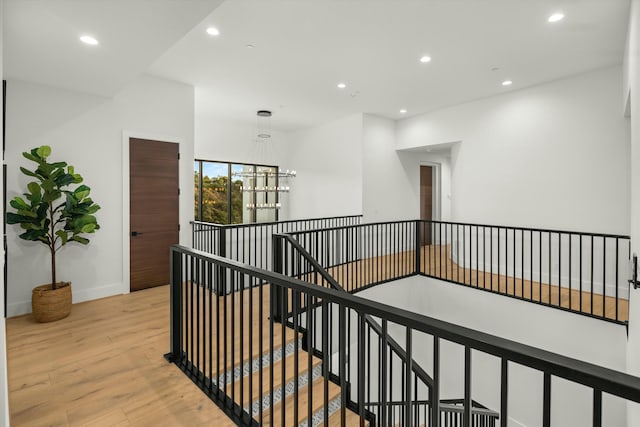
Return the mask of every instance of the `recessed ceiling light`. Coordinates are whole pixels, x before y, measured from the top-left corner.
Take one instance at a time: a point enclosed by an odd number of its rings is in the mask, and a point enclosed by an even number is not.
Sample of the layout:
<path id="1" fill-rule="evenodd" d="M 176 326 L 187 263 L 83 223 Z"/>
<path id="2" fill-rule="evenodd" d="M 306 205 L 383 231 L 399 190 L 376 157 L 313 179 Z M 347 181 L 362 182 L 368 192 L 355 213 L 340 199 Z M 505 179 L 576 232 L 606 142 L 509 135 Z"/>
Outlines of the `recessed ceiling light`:
<path id="1" fill-rule="evenodd" d="M 431 57 L 426 55 L 420 58 L 420 62 L 423 63 L 427 63 L 431 61 Z"/>
<path id="2" fill-rule="evenodd" d="M 348 86 L 345 83 L 341 82 L 342 83 L 338 83 L 337 86 L 340 89 L 344 89 Z"/>
<path id="3" fill-rule="evenodd" d="M 211 35 L 212 36 L 217 36 L 221 33 L 220 32 L 216 27 L 208 27 L 206 30 L 207 34 Z"/>
<path id="4" fill-rule="evenodd" d="M 252 44 L 247 44 L 244 46 L 248 49 L 253 49 L 255 46 Z"/>
<path id="5" fill-rule="evenodd" d="M 400 112 L 400 114 L 406 114 L 407 112 L 407 110 L 406 109 L 402 109 L 398 112 Z"/>
<path id="6" fill-rule="evenodd" d="M 504 86 L 508 86 L 512 85 L 513 82 L 510 80 L 506 80 L 502 82 L 503 87 Z"/>
<path id="7" fill-rule="evenodd" d="M 88 45 L 97 45 L 99 44 L 98 40 L 93 37 L 89 35 L 84 35 L 80 37 L 80 40 L 84 43 Z"/>
<path id="8" fill-rule="evenodd" d="M 560 21 L 563 19 L 564 19 L 564 14 L 560 12 L 556 12 L 558 13 L 554 13 L 548 17 L 548 22 L 552 23 Z"/>

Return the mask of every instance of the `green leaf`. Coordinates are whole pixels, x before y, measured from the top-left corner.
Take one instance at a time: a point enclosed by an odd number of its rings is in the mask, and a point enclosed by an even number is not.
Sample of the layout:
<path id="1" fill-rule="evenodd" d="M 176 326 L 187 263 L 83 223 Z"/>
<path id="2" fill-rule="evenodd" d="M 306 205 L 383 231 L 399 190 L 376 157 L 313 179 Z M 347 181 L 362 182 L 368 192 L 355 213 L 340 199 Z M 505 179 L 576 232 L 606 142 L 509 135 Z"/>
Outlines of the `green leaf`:
<path id="1" fill-rule="evenodd" d="M 87 208 L 87 213 L 89 214 L 93 214 L 97 212 L 101 207 L 99 205 L 95 204 L 94 204 Z"/>
<path id="2" fill-rule="evenodd" d="M 42 183 L 41 185 L 43 189 L 47 192 L 49 192 L 53 191 L 56 186 L 56 182 L 50 179 L 45 179 Z"/>
<path id="3" fill-rule="evenodd" d="M 90 198 L 91 189 L 85 185 L 73 186 L 83 181 L 82 176 L 76 173 L 74 167 L 64 162 L 56 162 L 48 163 L 47 158 L 52 154 L 49 146 L 44 145 L 22 154 L 25 158 L 36 163 L 36 167 L 32 170 L 20 166 L 21 173 L 35 179 L 27 184 L 27 191 L 20 197 L 16 197 L 9 202 L 14 211 L 6 214 L 6 222 L 10 224 L 18 224 L 23 231 L 19 238 L 26 240 L 43 242 L 49 246 L 54 244 L 53 239 L 62 246 L 71 241 L 87 245 L 90 241 L 82 234 L 91 234 L 101 229 L 94 214 L 101 208 Z"/>
<path id="4" fill-rule="evenodd" d="M 75 235 L 70 239 L 72 240 L 85 245 L 89 243 L 89 239 L 84 238 L 76 235 Z"/>
<path id="5" fill-rule="evenodd" d="M 29 219 L 21 215 L 16 214 L 11 212 L 7 212 L 6 216 L 6 220 L 7 224 L 20 224 Z"/>
<path id="6" fill-rule="evenodd" d="M 38 156 L 44 160 L 46 160 L 46 158 L 50 156 L 51 152 L 51 150 L 50 146 L 43 145 L 37 149 L 37 152 Z"/>
<path id="7" fill-rule="evenodd" d="M 49 203 L 54 201 L 58 199 L 62 196 L 62 192 L 59 190 L 55 190 L 48 192 L 43 195 L 43 201 Z"/>
<path id="8" fill-rule="evenodd" d="M 39 184 L 35 182 L 30 182 L 27 186 L 28 189 L 31 194 L 40 194 L 41 188 Z"/>
<path id="9" fill-rule="evenodd" d="M 21 209 L 17 211 L 18 215 L 22 215 L 23 217 L 30 218 L 38 218 L 38 217 L 37 213 L 30 210 Z"/>
<path id="10" fill-rule="evenodd" d="M 40 162 L 40 159 L 34 155 L 30 153 L 26 152 L 23 152 L 23 157 L 27 158 L 29 160 L 36 162 Z"/>
<path id="11" fill-rule="evenodd" d="M 51 175 L 50 178 L 56 181 L 61 176 L 65 174 L 65 173 L 64 169 L 60 168 L 59 168 L 55 170 L 54 171 Z"/>
<path id="12" fill-rule="evenodd" d="M 94 232 L 96 229 L 97 224 L 93 223 L 89 224 L 87 224 L 82 227 L 81 230 L 82 233 L 94 233 Z"/>
<path id="13" fill-rule="evenodd" d="M 87 197 L 90 193 L 90 189 L 89 187 L 85 185 L 81 185 L 74 191 L 74 195 L 77 200 L 81 201 Z"/>
<path id="14" fill-rule="evenodd" d="M 54 179 L 56 183 L 59 187 L 63 187 L 76 182 L 74 176 L 65 173 L 56 177 L 54 177 Z"/>
<path id="15" fill-rule="evenodd" d="M 10 202 L 11 207 L 12 207 L 16 209 L 29 209 L 29 206 L 21 197 L 17 196 L 15 197 Z"/>
<path id="16" fill-rule="evenodd" d="M 43 230 L 34 229 L 30 230 L 29 230 L 24 233 L 22 233 L 19 237 L 24 240 L 34 241 L 39 240 L 44 241 L 43 238 L 47 240 L 48 242 L 47 230 Z"/>
<path id="17" fill-rule="evenodd" d="M 57 229 L 56 234 L 61 240 L 61 244 L 64 245 L 68 242 L 68 235 L 65 231 L 61 230 L 58 230 Z"/>
<path id="18" fill-rule="evenodd" d="M 33 172 L 23 167 L 20 167 L 20 171 L 24 174 L 28 176 L 39 178 L 41 179 L 42 177 L 36 173 Z"/>
<path id="19" fill-rule="evenodd" d="M 50 164 L 46 163 L 41 163 L 36 171 L 36 172 L 43 176 L 45 178 L 49 178 L 51 174 L 53 171 L 53 169 Z"/>
<path id="20" fill-rule="evenodd" d="M 37 213 L 39 218 L 46 218 L 47 211 L 48 209 L 48 204 L 46 203 L 42 203 L 38 206 Z"/>
<path id="21" fill-rule="evenodd" d="M 42 198 L 41 194 L 33 194 L 27 196 L 27 199 L 31 202 L 32 206 L 36 206 L 40 204 L 42 202 Z"/>
<path id="22" fill-rule="evenodd" d="M 61 168 L 63 168 L 67 166 L 67 163 L 65 162 L 53 162 L 55 163 L 51 163 L 51 166 L 56 169 Z"/>

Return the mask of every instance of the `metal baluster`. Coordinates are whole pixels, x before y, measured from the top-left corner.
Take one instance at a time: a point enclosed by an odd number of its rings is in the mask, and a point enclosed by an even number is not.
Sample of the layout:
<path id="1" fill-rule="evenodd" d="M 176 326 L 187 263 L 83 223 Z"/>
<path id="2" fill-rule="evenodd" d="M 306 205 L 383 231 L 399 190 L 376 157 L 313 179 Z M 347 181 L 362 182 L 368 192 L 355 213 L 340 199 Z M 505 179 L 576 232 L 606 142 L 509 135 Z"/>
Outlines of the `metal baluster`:
<path id="1" fill-rule="evenodd" d="M 544 375 L 543 388 L 543 427 L 551 427 L 551 375 L 545 371 Z"/>
<path id="2" fill-rule="evenodd" d="M 508 427 L 508 360 L 502 357 L 501 362 L 501 394 L 500 427 Z"/>

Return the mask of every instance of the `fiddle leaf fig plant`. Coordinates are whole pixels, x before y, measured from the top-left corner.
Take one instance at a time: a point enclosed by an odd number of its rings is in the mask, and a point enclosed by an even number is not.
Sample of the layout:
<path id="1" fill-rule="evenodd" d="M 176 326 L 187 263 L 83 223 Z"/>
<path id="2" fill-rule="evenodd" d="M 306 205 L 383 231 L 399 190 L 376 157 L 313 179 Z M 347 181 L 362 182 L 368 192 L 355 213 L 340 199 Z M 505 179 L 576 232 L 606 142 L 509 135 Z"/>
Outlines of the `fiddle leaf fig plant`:
<path id="1" fill-rule="evenodd" d="M 42 146 L 23 153 L 25 158 L 37 164 L 34 170 L 20 167 L 22 174 L 35 179 L 27 184 L 27 192 L 23 193 L 24 197 L 16 196 L 10 202 L 10 206 L 16 211 L 7 213 L 7 224 L 19 224 L 24 231 L 19 237 L 25 240 L 44 243 L 49 249 L 51 258 L 51 279 L 52 289 L 56 289 L 56 254 L 62 247 L 71 242 L 75 242 L 85 245 L 90 242 L 84 235 L 93 233 L 100 228 L 95 215 L 100 208 L 90 197 L 90 188 L 85 185 L 72 186 L 82 183 L 83 177 L 75 172 L 74 168 L 65 162 L 48 162 L 51 151 L 50 146 Z"/>

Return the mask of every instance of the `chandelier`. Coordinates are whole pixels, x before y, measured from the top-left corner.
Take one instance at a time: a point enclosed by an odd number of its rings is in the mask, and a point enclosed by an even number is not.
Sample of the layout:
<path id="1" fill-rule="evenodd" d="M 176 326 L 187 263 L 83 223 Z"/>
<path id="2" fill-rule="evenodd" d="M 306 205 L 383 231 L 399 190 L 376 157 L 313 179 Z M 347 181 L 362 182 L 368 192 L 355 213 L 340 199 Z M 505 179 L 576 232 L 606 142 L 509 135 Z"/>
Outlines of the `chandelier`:
<path id="1" fill-rule="evenodd" d="M 252 198 L 253 202 L 246 203 L 245 207 L 250 210 L 277 209 L 281 209 L 281 204 L 279 200 L 278 194 L 283 193 L 287 193 L 291 190 L 288 184 L 288 179 L 296 177 L 296 171 L 287 169 L 285 170 L 267 165 L 276 163 L 272 156 L 271 131 L 271 121 L 272 112 L 268 110 L 259 110 L 257 113 L 257 130 L 255 144 L 256 149 L 255 158 L 255 162 L 256 166 L 240 171 L 232 172 L 233 177 L 243 178 L 243 184 L 239 189 L 244 193 L 256 194 Z M 268 202 L 267 199 L 269 193 L 276 194 L 276 200 Z M 264 193 L 263 200 L 259 202 L 256 200 L 259 193 Z"/>

